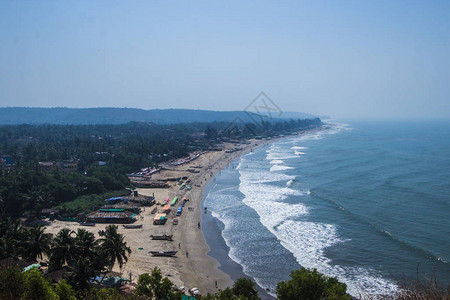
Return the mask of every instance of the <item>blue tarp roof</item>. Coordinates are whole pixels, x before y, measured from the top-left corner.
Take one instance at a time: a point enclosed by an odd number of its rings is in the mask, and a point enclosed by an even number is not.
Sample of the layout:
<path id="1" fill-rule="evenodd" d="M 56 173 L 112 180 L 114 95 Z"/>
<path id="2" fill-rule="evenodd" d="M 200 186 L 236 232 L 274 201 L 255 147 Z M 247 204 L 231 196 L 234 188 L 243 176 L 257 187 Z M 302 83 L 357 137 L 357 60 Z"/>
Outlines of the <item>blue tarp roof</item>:
<path id="1" fill-rule="evenodd" d="M 125 197 L 121 197 L 123 196 L 119 197 L 112 197 L 107 199 L 107 201 L 116 201 L 125 199 Z"/>

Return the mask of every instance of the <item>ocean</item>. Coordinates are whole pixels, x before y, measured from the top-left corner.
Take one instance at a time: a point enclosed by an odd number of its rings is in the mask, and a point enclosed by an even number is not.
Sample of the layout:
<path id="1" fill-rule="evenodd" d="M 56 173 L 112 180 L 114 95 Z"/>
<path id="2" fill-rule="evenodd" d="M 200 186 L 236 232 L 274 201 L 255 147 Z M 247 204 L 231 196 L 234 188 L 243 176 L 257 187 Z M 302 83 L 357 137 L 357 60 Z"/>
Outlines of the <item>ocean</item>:
<path id="1" fill-rule="evenodd" d="M 415 279 L 417 275 L 434 275 L 444 285 L 450 284 L 450 122 L 391 122 L 351 123 L 330 123 L 327 129 L 277 141 L 243 156 L 219 173 L 208 185 L 203 204 L 208 210 L 202 222 L 211 228 L 205 238 L 212 249 L 210 255 L 221 261 L 222 268 L 234 278 L 244 274 L 254 279 L 261 288 L 268 289 L 273 296 L 277 282 L 289 279 L 290 272 L 302 267 L 313 268 L 326 275 L 336 277 L 346 284 L 351 295 L 391 293 L 399 288 L 398 283 Z M 231 267 L 227 260 L 241 267 L 241 271 Z"/>

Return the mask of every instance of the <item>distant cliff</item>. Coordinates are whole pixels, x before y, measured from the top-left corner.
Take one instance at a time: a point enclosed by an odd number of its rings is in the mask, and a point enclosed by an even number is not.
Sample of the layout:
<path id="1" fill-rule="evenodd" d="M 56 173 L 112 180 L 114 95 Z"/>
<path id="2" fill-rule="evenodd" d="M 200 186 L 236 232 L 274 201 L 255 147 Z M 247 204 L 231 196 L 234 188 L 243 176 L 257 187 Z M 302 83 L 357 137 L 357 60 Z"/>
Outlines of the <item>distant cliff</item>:
<path id="1" fill-rule="evenodd" d="M 0 125 L 31 124 L 121 124 L 134 121 L 141 122 L 152 122 L 158 124 L 191 123 L 194 122 L 225 122 L 234 120 L 237 118 L 244 122 L 248 122 L 252 120 L 247 113 L 240 111 L 216 111 L 202 110 L 180 109 L 157 109 L 149 110 L 130 108 L 44 108 L 18 107 L 5 107 L 0 109 Z M 316 117 L 305 113 L 287 112 L 280 115 L 280 119 L 310 119 Z M 252 115 L 253 118 L 260 118 L 256 115 Z"/>

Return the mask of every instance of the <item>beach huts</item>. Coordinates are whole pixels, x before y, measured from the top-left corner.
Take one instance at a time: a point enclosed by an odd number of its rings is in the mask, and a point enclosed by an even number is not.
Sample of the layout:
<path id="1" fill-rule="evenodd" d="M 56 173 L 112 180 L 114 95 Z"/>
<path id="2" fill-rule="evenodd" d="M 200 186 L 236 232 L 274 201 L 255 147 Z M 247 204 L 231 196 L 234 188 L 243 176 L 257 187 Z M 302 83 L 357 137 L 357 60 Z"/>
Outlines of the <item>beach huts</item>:
<path id="1" fill-rule="evenodd" d="M 136 214 L 132 212 L 126 211 L 123 209 L 99 209 L 101 210 L 90 213 L 86 216 L 86 222 L 91 223 L 107 223 L 128 224 L 136 221 Z"/>
<path id="2" fill-rule="evenodd" d="M 140 213 L 140 207 L 136 205 L 132 204 L 124 203 L 118 203 L 116 204 L 109 204 L 105 205 L 100 209 L 124 209 L 125 211 L 129 211 L 137 214 Z"/>

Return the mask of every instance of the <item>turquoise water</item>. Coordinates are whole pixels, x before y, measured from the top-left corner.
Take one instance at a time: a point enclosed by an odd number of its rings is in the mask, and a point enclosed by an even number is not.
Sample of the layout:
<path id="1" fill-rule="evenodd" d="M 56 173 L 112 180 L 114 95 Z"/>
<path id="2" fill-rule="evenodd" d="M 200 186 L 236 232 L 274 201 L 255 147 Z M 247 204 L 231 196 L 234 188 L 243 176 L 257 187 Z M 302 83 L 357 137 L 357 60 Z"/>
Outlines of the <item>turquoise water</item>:
<path id="1" fill-rule="evenodd" d="M 329 129 L 299 137 L 282 140 L 261 148 L 239 159 L 216 177 L 205 199 L 205 204 L 222 228 L 221 234 L 229 249 L 229 256 L 243 267 L 245 274 L 254 278 L 261 287 L 273 290 L 278 281 L 288 279 L 290 271 L 303 267 L 314 268 L 327 275 L 336 276 L 348 285 L 349 292 L 355 296 L 365 293 L 383 293 L 398 289 L 398 281 L 416 278 L 416 274 L 435 274 L 441 283 L 450 284 L 450 122 L 430 123 L 374 123 L 332 124 Z"/>

